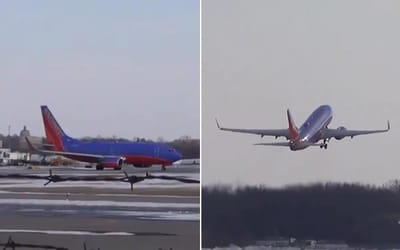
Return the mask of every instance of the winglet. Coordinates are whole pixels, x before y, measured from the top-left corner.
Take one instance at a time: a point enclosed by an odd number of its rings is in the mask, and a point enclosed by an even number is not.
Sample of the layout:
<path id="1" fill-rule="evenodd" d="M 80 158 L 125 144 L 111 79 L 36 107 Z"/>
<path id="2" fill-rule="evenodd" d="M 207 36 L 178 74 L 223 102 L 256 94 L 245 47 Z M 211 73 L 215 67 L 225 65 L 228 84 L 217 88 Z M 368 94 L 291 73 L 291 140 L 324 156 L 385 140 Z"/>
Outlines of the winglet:
<path id="1" fill-rule="evenodd" d="M 30 150 L 34 151 L 38 151 L 37 148 L 36 149 L 30 141 L 29 141 L 28 137 L 25 137 L 25 139 L 30 149 Z"/>
<path id="2" fill-rule="evenodd" d="M 387 126 L 387 131 L 391 130 L 390 129 L 390 123 L 388 119 Z"/>
<path id="3" fill-rule="evenodd" d="M 221 128 L 218 122 L 217 118 L 215 118 L 216 124 L 219 130 L 220 128 L 221 130 Z"/>

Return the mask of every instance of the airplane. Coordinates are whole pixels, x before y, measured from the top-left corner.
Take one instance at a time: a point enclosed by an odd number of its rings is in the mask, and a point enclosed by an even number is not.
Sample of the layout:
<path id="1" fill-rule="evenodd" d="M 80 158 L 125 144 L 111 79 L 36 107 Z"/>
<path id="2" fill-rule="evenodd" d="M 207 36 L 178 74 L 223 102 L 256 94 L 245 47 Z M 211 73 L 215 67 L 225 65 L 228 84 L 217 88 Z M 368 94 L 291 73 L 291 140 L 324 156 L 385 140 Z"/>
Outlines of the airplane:
<path id="1" fill-rule="evenodd" d="M 327 128 L 333 117 L 332 108 L 328 105 L 321 105 L 310 115 L 300 128 L 296 127 L 296 126 L 289 110 L 287 110 L 288 124 L 289 124 L 287 129 L 238 129 L 221 127 L 216 118 L 217 127 L 221 130 L 242 133 L 261 135 L 261 137 L 268 136 L 274 136 L 276 140 L 279 137 L 284 137 L 290 141 L 286 142 L 257 143 L 253 145 L 278 146 L 289 147 L 291 151 L 303 150 L 310 146 L 318 146 L 326 149 L 331 138 L 334 138 L 340 140 L 346 137 L 352 137 L 359 135 L 378 133 L 386 132 L 390 130 L 390 124 L 388 120 L 387 129 L 379 130 L 347 130 L 345 127 L 341 126 L 336 129 Z M 318 142 L 322 139 L 322 143 Z"/>
<path id="2" fill-rule="evenodd" d="M 131 164 L 136 167 L 144 168 L 156 164 L 161 165 L 163 170 L 174 162 L 179 160 L 183 157 L 177 150 L 167 145 L 159 143 L 129 142 L 91 141 L 82 141 L 68 136 L 63 130 L 47 106 L 41 106 L 41 109 L 47 142 L 51 144 L 53 150 L 40 150 L 34 147 L 26 136 L 26 140 L 30 148 L 43 154 L 49 154 L 60 155 L 72 159 L 84 162 L 93 163 L 97 164 L 95 169 L 102 170 L 105 168 L 112 168 L 116 170 L 120 170 L 123 164 Z"/>

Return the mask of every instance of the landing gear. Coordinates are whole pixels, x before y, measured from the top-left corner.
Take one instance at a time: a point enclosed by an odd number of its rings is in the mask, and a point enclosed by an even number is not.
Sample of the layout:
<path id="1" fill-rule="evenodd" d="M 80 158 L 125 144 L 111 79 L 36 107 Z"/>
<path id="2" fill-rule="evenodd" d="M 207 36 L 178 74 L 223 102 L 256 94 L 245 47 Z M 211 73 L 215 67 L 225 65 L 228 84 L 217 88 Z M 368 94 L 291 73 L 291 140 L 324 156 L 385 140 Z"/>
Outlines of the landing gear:
<path id="1" fill-rule="evenodd" d="M 123 168 L 119 167 L 115 167 L 117 168 L 114 168 L 114 170 L 121 170 Z"/>
<path id="2" fill-rule="evenodd" d="M 96 170 L 102 170 L 105 168 L 101 165 L 96 165 Z"/>
<path id="3" fill-rule="evenodd" d="M 323 142 L 324 143 L 320 145 L 321 150 L 322 148 L 327 149 L 328 143 L 327 145 L 328 140 L 326 139 L 324 139 Z"/>

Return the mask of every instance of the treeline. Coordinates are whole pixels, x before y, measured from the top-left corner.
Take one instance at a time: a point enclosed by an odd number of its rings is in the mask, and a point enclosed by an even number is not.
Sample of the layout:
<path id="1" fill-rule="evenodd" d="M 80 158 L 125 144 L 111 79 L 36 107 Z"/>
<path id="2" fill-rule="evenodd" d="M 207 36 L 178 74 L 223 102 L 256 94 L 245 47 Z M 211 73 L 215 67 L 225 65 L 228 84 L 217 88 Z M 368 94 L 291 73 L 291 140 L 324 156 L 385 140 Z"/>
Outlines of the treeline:
<path id="1" fill-rule="evenodd" d="M 198 159 L 200 158 L 200 140 L 198 139 L 193 139 L 189 140 L 175 140 L 171 142 L 169 142 L 165 143 L 171 146 L 181 153 L 183 158 L 187 159 L 191 159 L 195 158 Z"/>
<path id="2" fill-rule="evenodd" d="M 345 241 L 349 244 L 367 244 L 372 245 L 400 243 L 400 186 L 398 181 L 394 181 L 389 185 L 382 187 L 354 184 L 342 184 L 332 183 L 303 186 L 294 186 L 278 189 L 263 187 L 243 187 L 235 189 L 225 186 L 205 187 L 202 191 L 202 235 L 203 247 L 225 246 L 232 244 L 244 246 L 259 240 L 275 237 L 291 237 L 302 239 Z"/>
<path id="3" fill-rule="evenodd" d="M 12 136 L 8 136 L 0 135 L 0 139 L 2 142 L 2 147 L 6 148 L 10 148 L 13 152 L 14 151 L 19 149 L 20 140 L 19 136 L 16 135 Z"/>

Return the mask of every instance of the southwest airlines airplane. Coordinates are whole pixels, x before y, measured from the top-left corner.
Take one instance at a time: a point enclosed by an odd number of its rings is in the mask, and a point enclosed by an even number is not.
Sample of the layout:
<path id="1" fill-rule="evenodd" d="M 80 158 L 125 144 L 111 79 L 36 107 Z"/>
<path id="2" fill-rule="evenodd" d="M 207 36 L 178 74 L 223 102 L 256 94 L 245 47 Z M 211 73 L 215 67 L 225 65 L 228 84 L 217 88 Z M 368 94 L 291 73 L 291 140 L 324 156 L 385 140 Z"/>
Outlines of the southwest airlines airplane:
<path id="1" fill-rule="evenodd" d="M 220 130 L 261 135 L 261 137 L 266 136 L 285 137 L 290 141 L 286 142 L 264 143 L 258 143 L 254 145 L 279 146 L 285 146 L 290 147 L 291 150 L 295 151 L 304 149 L 310 146 L 318 146 L 327 149 L 327 143 L 332 138 L 339 140 L 343 139 L 345 137 L 349 137 L 353 138 L 354 136 L 368 134 L 386 132 L 390 130 L 390 124 L 388 120 L 387 129 L 381 130 L 348 130 L 343 126 L 333 129 L 328 128 L 328 125 L 331 121 L 333 117 L 332 110 L 329 105 L 322 105 L 315 110 L 307 119 L 300 128 L 297 128 L 288 109 L 287 112 L 289 127 L 288 129 L 237 129 L 221 127 L 217 121 L 217 126 Z M 321 139 L 323 143 L 318 143 Z"/>
<path id="2" fill-rule="evenodd" d="M 60 155 L 75 160 L 97 164 L 95 169 L 101 170 L 105 167 L 120 170 L 123 163 L 134 165 L 136 167 L 149 167 L 154 164 L 162 165 L 164 171 L 166 166 L 170 165 L 174 162 L 181 159 L 181 154 L 171 147 L 164 144 L 156 143 L 124 142 L 115 142 L 83 141 L 69 137 L 64 132 L 50 111 L 47 106 L 41 106 L 41 109 L 44 125 L 47 142 L 52 146 L 54 150 L 36 150 L 42 153 Z M 34 148 L 28 139 L 26 139 L 30 147 Z"/>

